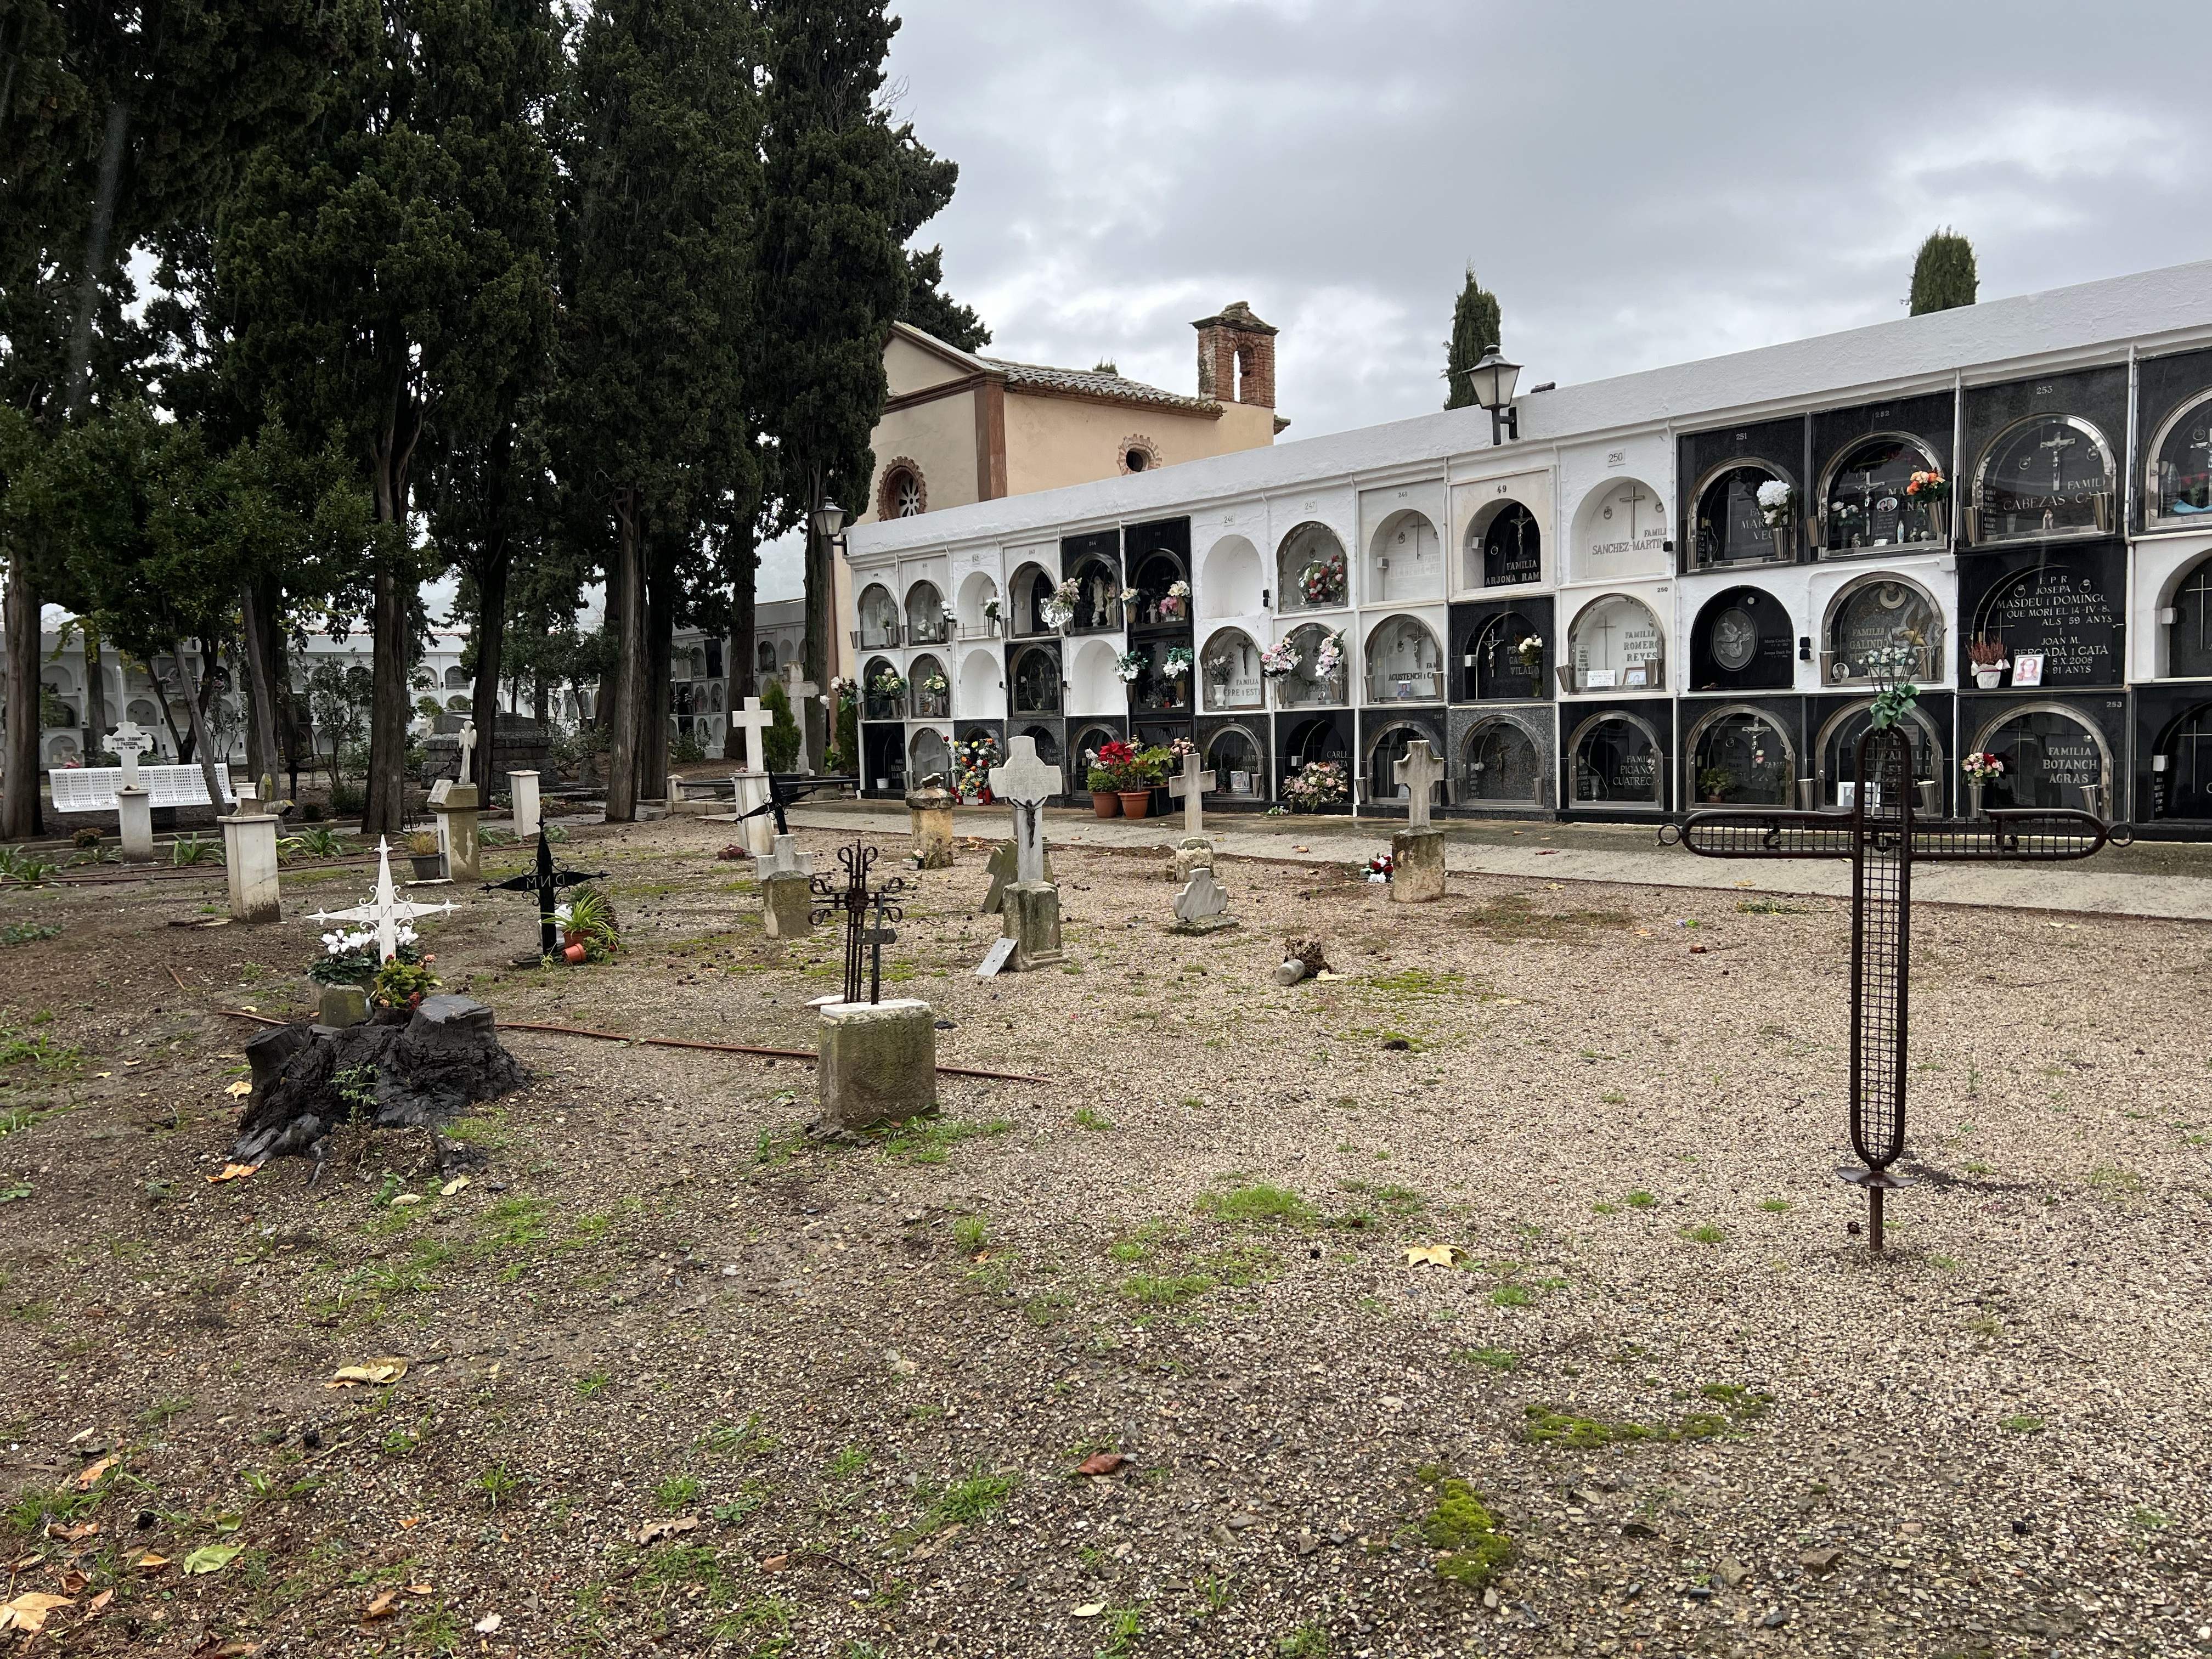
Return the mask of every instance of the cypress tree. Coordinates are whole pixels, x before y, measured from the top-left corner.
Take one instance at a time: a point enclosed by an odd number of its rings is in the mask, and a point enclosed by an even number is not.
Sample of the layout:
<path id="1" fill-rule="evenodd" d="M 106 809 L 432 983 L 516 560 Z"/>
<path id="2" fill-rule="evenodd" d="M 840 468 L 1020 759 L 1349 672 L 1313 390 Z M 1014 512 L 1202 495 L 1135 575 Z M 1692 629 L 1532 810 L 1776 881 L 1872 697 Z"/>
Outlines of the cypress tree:
<path id="1" fill-rule="evenodd" d="M 1976 304 L 1978 296 L 1978 270 L 1970 240 L 1946 228 L 1927 236 L 1916 256 L 1911 285 L 1910 313 L 1915 315 Z"/>
<path id="2" fill-rule="evenodd" d="M 1464 284 L 1455 305 L 1451 337 L 1447 344 L 1447 410 L 1469 406 L 1474 403 L 1472 387 L 1465 374 L 1491 348 L 1502 346 L 1500 310 L 1496 296 L 1480 287 L 1470 264 L 1467 270 Z"/>

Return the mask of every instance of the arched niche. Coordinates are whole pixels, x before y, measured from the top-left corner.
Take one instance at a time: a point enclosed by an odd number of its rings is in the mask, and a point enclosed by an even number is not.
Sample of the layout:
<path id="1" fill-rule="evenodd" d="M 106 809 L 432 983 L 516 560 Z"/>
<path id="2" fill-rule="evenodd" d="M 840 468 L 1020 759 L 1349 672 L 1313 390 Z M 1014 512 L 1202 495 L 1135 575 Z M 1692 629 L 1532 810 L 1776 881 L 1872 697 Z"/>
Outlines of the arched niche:
<path id="1" fill-rule="evenodd" d="M 716 681 L 710 685 L 708 696 L 708 711 L 713 714 L 719 714 L 724 712 L 725 707 L 723 683 Z"/>
<path id="2" fill-rule="evenodd" d="M 2212 821 L 2212 701 L 2185 711 L 2160 735 L 2151 759 L 2153 779 L 2153 817 L 2158 819 Z"/>
<path id="3" fill-rule="evenodd" d="M 1364 602 L 1370 604 L 1403 603 L 1443 597 L 1443 573 L 1439 538 L 1433 522 L 1418 509 L 1404 508 L 1390 514 L 1377 527 L 1370 542 Z"/>
<path id="4" fill-rule="evenodd" d="M 2212 388 L 2179 406 L 2157 428 L 2147 450 L 2144 501 L 2145 527 L 2212 527 Z"/>
<path id="5" fill-rule="evenodd" d="M 1983 809 L 2063 807 L 2102 813 L 2110 808 L 2112 770 L 2111 750 L 2101 731 L 2075 710 L 2056 702 L 2014 705 L 1984 722 L 1974 740 L 1973 751 L 1995 755 L 2003 766 L 2001 775 L 1982 787 L 1980 799 Z"/>
<path id="6" fill-rule="evenodd" d="M 471 698 L 465 695 L 453 695 L 447 699 L 447 708 L 449 713 L 465 714 L 471 712 L 472 706 Z"/>
<path id="7" fill-rule="evenodd" d="M 1013 736 L 1025 736 L 1031 739 L 1036 757 L 1044 764 L 1056 766 L 1062 765 L 1061 741 L 1058 730 L 1042 723 L 1025 726 L 1016 726 Z"/>
<path id="8" fill-rule="evenodd" d="M 1821 544 L 1826 552 L 1840 554 L 1947 540 L 1948 517 L 1943 506 L 1925 498 L 1912 488 L 1914 474 L 1942 472 L 1932 449 L 1920 439 L 1906 433 L 1875 433 L 1856 441 L 1831 461 L 1820 483 Z"/>
<path id="9" fill-rule="evenodd" d="M 1255 730 L 1237 723 L 1218 728 L 1205 739 L 1201 753 L 1203 769 L 1214 772 L 1217 784 L 1208 799 L 1222 799 L 1234 802 L 1258 802 L 1268 797 L 1267 747 Z"/>
<path id="10" fill-rule="evenodd" d="M 1466 696 L 1474 700 L 1534 700 L 1545 696 L 1545 670 L 1551 651 L 1528 617 L 1517 610 L 1498 613 L 1486 619 L 1471 639 L 1462 661 Z M 1523 650 L 1524 641 L 1538 640 L 1535 649 Z"/>
<path id="11" fill-rule="evenodd" d="M 1465 732 L 1457 758 L 1458 799 L 1462 805 L 1530 806 L 1544 805 L 1547 769 L 1536 735 L 1522 721 L 1502 714 L 1479 719 Z"/>
<path id="12" fill-rule="evenodd" d="M 1266 573 L 1258 550 L 1244 536 L 1231 534 L 1217 540 L 1204 554 L 1195 589 L 1202 617 L 1255 616 L 1265 609 Z"/>
<path id="13" fill-rule="evenodd" d="M 1059 651 L 1055 644 L 1048 642 L 1013 647 L 1009 663 L 1008 707 L 1010 717 L 1059 713 L 1062 706 Z"/>
<path id="14" fill-rule="evenodd" d="M 143 729 L 150 730 L 161 719 L 160 711 L 150 700 L 141 697 L 131 700 L 126 711 L 127 718 Z"/>
<path id="15" fill-rule="evenodd" d="M 1418 617 L 1399 615 L 1384 618 L 1370 630 L 1365 644 L 1366 698 L 1371 704 L 1400 702 L 1442 702 L 1445 696 L 1443 652 L 1433 630 Z"/>
<path id="16" fill-rule="evenodd" d="M 66 767 L 80 760 L 82 751 L 76 734 L 62 730 L 49 739 L 46 750 L 48 765 L 53 767 Z"/>
<path id="17" fill-rule="evenodd" d="M 1135 592 L 1134 611 L 1128 619 L 1130 625 L 1189 623 L 1192 617 L 1189 570 L 1184 557 L 1170 549 L 1157 548 L 1137 554 L 1132 563 L 1129 586 Z M 1178 597 L 1172 591 L 1180 583 L 1187 591 Z"/>
<path id="18" fill-rule="evenodd" d="M 909 585 L 905 600 L 906 641 L 909 646 L 942 643 L 947 639 L 949 632 L 941 592 L 935 582 L 923 579 Z"/>
<path id="19" fill-rule="evenodd" d="M 1126 711 L 1127 698 L 1127 689 L 1115 672 L 1117 655 L 1111 644 L 1103 639 L 1090 639 L 1074 646 L 1067 677 L 1069 687 L 1067 708 L 1070 714 L 1078 716 L 1117 714 Z"/>
<path id="20" fill-rule="evenodd" d="M 997 583 L 990 573 L 979 569 L 969 572 L 961 581 L 957 601 L 959 626 L 964 637 L 983 637 L 1000 632 L 1004 620 Z"/>
<path id="21" fill-rule="evenodd" d="M 459 665 L 450 665 L 445 670 L 443 678 L 445 688 L 449 690 L 465 690 L 470 686 L 470 677 Z"/>
<path id="22" fill-rule="evenodd" d="M 1942 627 L 1940 609 L 1932 595 L 1917 583 L 1898 575 L 1879 574 L 1862 578 L 1842 587 L 1831 600 L 1823 623 L 1822 680 L 1830 685 L 1874 684 L 1884 667 L 1885 653 L 1902 653 L 1892 665 L 1922 684 L 1943 678 Z"/>
<path id="23" fill-rule="evenodd" d="M 872 721 L 902 720 L 905 716 L 907 688 L 891 689 L 897 681 L 903 679 L 894 662 L 888 657 L 878 656 L 867 660 L 862 673 L 863 718 Z"/>
<path id="24" fill-rule="evenodd" d="M 937 727 L 925 726 L 912 732 L 908 743 L 908 776 L 919 783 L 933 776 L 950 781 L 951 771 L 950 744 L 945 732 Z"/>
<path id="25" fill-rule="evenodd" d="M 1341 608 L 1350 603 L 1348 563 L 1340 539 L 1327 525 L 1310 520 L 1295 526 L 1279 544 L 1277 563 L 1276 608 L 1280 611 Z"/>
<path id="26" fill-rule="evenodd" d="M 1132 708 L 1138 716 L 1190 709 L 1194 690 L 1188 647 L 1180 644 L 1173 636 L 1154 638 L 1133 644 L 1132 651 L 1144 661 L 1136 680 L 1128 683 Z"/>
<path id="27" fill-rule="evenodd" d="M 1012 611 L 1010 631 L 1017 636 L 1047 634 L 1054 631 L 1044 616 L 1045 603 L 1051 598 L 1056 585 L 1052 574 L 1041 565 L 1029 562 L 1018 568 L 1010 585 Z"/>
<path id="28" fill-rule="evenodd" d="M 1748 704 L 1731 704 L 1707 710 L 1693 723 L 1685 738 L 1686 796 L 1700 804 L 1790 806 L 1794 802 L 1797 766 L 1795 745 L 1785 727 L 1772 714 Z"/>
<path id="29" fill-rule="evenodd" d="M 2212 678 L 2212 554 L 2182 570 L 2161 599 L 2165 659 L 2160 672 L 2166 678 Z"/>
<path id="30" fill-rule="evenodd" d="M 899 610 L 888 587 L 880 583 L 871 583 L 860 592 L 857 603 L 860 639 L 858 643 L 861 650 L 896 647 L 900 641 L 901 618 Z"/>
<path id="31" fill-rule="evenodd" d="M 1088 768 L 1096 764 L 1097 753 L 1107 743 L 1122 740 L 1122 734 L 1117 727 L 1104 723 L 1078 726 L 1071 741 L 1068 751 L 1073 762 L 1069 769 L 1070 787 L 1082 787 Z"/>
<path id="32" fill-rule="evenodd" d="M 1265 705 L 1265 684 L 1260 669 L 1260 649 L 1248 633 L 1237 627 L 1218 628 L 1206 638 L 1198 654 L 1201 703 L 1206 713 L 1262 708 Z"/>
<path id="33" fill-rule="evenodd" d="M 1779 599 L 1759 587 L 1742 586 L 1725 590 L 1707 601 L 1698 613 L 1692 631 L 1690 688 L 1696 690 L 1787 689 L 1794 684 L 1796 635 L 1795 620 Z"/>
<path id="34" fill-rule="evenodd" d="M 1568 661 L 1571 667 L 1571 689 L 1576 692 L 1618 690 L 1643 691 L 1662 688 L 1665 684 L 1663 635 L 1657 617 L 1647 604 L 1628 594 L 1607 593 L 1593 599 L 1577 613 L 1568 629 Z"/>
<path id="35" fill-rule="evenodd" d="M 763 638 L 757 641 L 756 652 L 757 671 L 761 675 L 773 674 L 777 669 L 777 657 L 775 643 L 773 639 Z"/>
<path id="36" fill-rule="evenodd" d="M 1409 799 L 1409 787 L 1397 781 L 1395 763 L 1406 757 L 1413 741 L 1427 742 L 1432 755 L 1443 764 L 1443 774 L 1430 787 L 1431 805 L 1449 805 L 1449 750 L 1437 723 L 1417 718 L 1377 716 L 1376 731 L 1368 738 L 1365 765 L 1366 799 L 1372 803 L 1389 803 Z"/>
<path id="37" fill-rule="evenodd" d="M 943 720 L 951 718 L 951 679 L 941 659 L 932 653 L 915 655 L 908 667 L 910 718 L 922 720 Z"/>
<path id="38" fill-rule="evenodd" d="M 1571 534 L 1573 575 L 1579 580 L 1599 580 L 1664 574 L 1671 561 L 1670 513 L 1662 494 L 1641 479 L 1626 477 L 1606 480 L 1588 490 L 1576 510 Z"/>
<path id="39" fill-rule="evenodd" d="M 1080 557 L 1069 574 L 1076 587 L 1074 616 L 1067 629 L 1071 635 L 1115 631 L 1123 626 L 1121 573 L 1113 561 L 1096 554 Z"/>
<path id="40" fill-rule="evenodd" d="M 2079 416 L 2043 413 L 2026 417 L 2002 429 L 1984 446 L 1975 468 L 1970 525 L 1976 544 L 1991 544 L 2113 532 L 2114 484 L 2117 475 L 2112 447 L 2098 426 Z"/>
<path id="41" fill-rule="evenodd" d="M 995 649 L 980 647 L 966 651 L 961 657 L 957 690 L 957 706 L 965 719 L 994 719 L 1002 717 L 1005 710 L 1004 692 L 1000 684 L 1000 660 Z"/>
<path id="42" fill-rule="evenodd" d="M 1820 803 L 1825 806 L 1839 807 L 1850 804 L 1846 798 L 1856 787 L 1858 778 L 1858 744 L 1871 727 L 1874 707 L 1871 698 L 1847 704 L 1829 716 L 1820 727 L 1814 746 Z M 1902 723 L 1910 744 L 1912 772 L 1916 782 L 1932 787 L 1939 796 L 1936 810 L 1940 811 L 1940 792 L 1945 772 L 1942 740 L 1933 720 L 1925 710 L 1915 706 L 1907 708 Z"/>
<path id="43" fill-rule="evenodd" d="M 1528 506 L 1516 498 L 1507 497 L 1487 501 L 1470 520 L 1462 551 L 1462 586 L 1488 588 L 1536 583 L 1543 579 L 1540 522 Z"/>
<path id="44" fill-rule="evenodd" d="M 1613 710 L 1588 718 L 1576 730 L 1571 743 L 1573 802 L 1577 805 L 1659 811 L 1665 807 L 1665 745 L 1654 725 L 1637 714 Z"/>
<path id="45" fill-rule="evenodd" d="M 1349 744 L 1337 721 L 1323 716 L 1289 723 L 1285 743 L 1285 754 L 1288 769 L 1294 771 L 1316 761 L 1346 763 L 1350 758 Z"/>
<path id="46" fill-rule="evenodd" d="M 1694 496 L 1692 554 L 1694 568 L 1702 568 L 1747 563 L 1786 561 L 1795 556 L 1795 521 L 1801 507 L 1794 473 L 1782 464 L 1756 457 L 1735 457 L 1711 470 L 1699 481 Z M 1770 524 L 1758 495 L 1760 488 L 1776 482 L 1790 488 L 1794 500 L 1781 524 Z"/>
<path id="47" fill-rule="evenodd" d="M 1295 654 L 1295 665 L 1288 672 L 1273 678 L 1276 707 L 1283 709 L 1344 704 L 1347 701 L 1348 665 L 1341 634 L 1321 623 L 1306 623 L 1293 630 L 1286 641 Z M 1332 648 L 1335 659 L 1332 664 L 1326 659 Z"/>

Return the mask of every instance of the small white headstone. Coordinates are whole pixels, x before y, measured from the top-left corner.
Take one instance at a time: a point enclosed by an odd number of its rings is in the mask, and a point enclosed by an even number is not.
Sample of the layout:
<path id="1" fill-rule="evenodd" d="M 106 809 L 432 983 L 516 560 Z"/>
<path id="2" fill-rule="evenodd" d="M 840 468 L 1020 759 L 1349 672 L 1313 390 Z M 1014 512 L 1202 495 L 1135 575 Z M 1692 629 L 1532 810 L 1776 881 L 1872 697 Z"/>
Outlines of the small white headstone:
<path id="1" fill-rule="evenodd" d="M 975 971 L 975 976 L 982 978 L 995 977 L 1006 966 L 1014 950 L 1018 941 L 1012 936 L 1003 936 L 994 942 L 982 962 Z"/>
<path id="2" fill-rule="evenodd" d="M 126 720 L 119 724 L 112 736 L 110 746 L 119 757 L 123 773 L 122 788 L 135 789 L 141 787 L 138 767 L 140 757 L 153 749 L 153 738 L 131 721 Z"/>
<path id="3" fill-rule="evenodd" d="M 794 837 L 787 834 L 775 836 L 773 852 L 768 857 L 756 860 L 756 873 L 761 879 L 781 875 L 812 875 L 813 855 L 797 853 Z"/>
<path id="4" fill-rule="evenodd" d="M 1414 739 L 1408 744 L 1407 756 L 1393 763 L 1394 781 L 1408 789 L 1408 827 L 1411 830 L 1431 827 L 1431 789 L 1445 775 L 1445 764 L 1437 757 L 1426 739 Z"/>
<path id="5" fill-rule="evenodd" d="M 398 899 L 392 878 L 387 842 L 380 838 L 378 850 L 380 862 L 376 890 L 369 904 L 335 913 L 317 912 L 313 919 L 319 922 L 338 921 L 367 922 L 376 930 L 380 961 L 392 961 L 398 950 L 397 926 L 429 914 L 451 913 L 453 908 L 450 901 L 441 905 L 418 904 Z"/>
<path id="6" fill-rule="evenodd" d="M 1199 866 L 1178 894 L 1173 909 L 1178 921 L 1188 926 L 1222 915 L 1227 908 L 1227 894 L 1209 866 Z"/>
<path id="7" fill-rule="evenodd" d="M 1064 792 L 1061 769 L 1046 764 L 1036 756 L 1034 738 L 1018 735 L 1009 741 L 1009 757 L 1004 764 L 990 769 L 988 777 L 991 792 L 1013 806 L 1016 833 L 1018 883 L 1037 884 L 1043 881 L 1042 860 L 1042 808 L 1045 801 Z"/>

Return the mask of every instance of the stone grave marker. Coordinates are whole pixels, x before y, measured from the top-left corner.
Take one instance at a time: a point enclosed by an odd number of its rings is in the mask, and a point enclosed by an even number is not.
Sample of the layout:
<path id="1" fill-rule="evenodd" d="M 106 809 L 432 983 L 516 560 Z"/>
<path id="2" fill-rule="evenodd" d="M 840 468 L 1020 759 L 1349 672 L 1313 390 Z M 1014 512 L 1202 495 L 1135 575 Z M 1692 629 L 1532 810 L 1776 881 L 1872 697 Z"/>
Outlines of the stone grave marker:
<path id="1" fill-rule="evenodd" d="M 233 917 L 242 921 L 274 921 L 281 919 L 276 830 L 280 820 L 276 814 L 263 811 L 251 786 L 240 788 L 234 813 L 217 819 L 224 838 L 228 904 Z"/>
<path id="2" fill-rule="evenodd" d="M 770 821 L 771 788 L 765 763 L 763 733 L 773 723 L 773 713 L 762 708 L 758 696 L 747 696 L 741 709 L 732 709 L 728 719 L 732 731 L 744 733 L 746 769 L 733 777 L 734 812 L 745 847 L 757 857 L 769 854 L 777 827 Z"/>
<path id="3" fill-rule="evenodd" d="M 122 854 L 125 862 L 147 863 L 153 859 L 151 793 L 141 782 L 139 758 L 153 748 L 153 738 L 132 721 L 126 720 L 118 726 L 109 744 L 120 758 L 123 777 L 117 793 Z"/>
<path id="4" fill-rule="evenodd" d="M 806 937 L 811 927 L 812 855 L 798 853 L 794 837 L 788 834 L 778 834 L 769 855 L 756 863 L 763 902 L 763 928 L 768 938 L 787 939 Z"/>
<path id="5" fill-rule="evenodd" d="M 1018 972 L 1064 961 L 1058 891 L 1044 877 L 1042 813 L 1045 803 L 1063 792 L 1062 770 L 1042 762 L 1036 753 L 1034 738 L 1018 735 L 1010 740 L 1008 760 L 988 773 L 992 793 L 1010 805 L 1015 822 L 1015 880 L 1003 889 L 1004 933 L 1016 940 L 1013 965 Z"/>
<path id="6" fill-rule="evenodd" d="M 987 859 L 986 871 L 989 882 L 986 895 L 978 909 L 978 915 L 1003 915 L 1003 890 L 1015 878 L 1017 855 L 1014 842 L 1008 841 L 996 843 Z M 1048 849 L 1043 858 L 1044 879 L 1048 884 L 1056 881 Z"/>
<path id="7" fill-rule="evenodd" d="M 918 869 L 951 868 L 954 863 L 952 815 L 953 799 L 941 775 L 933 775 L 904 798 L 909 811 L 913 854 Z"/>
<path id="8" fill-rule="evenodd" d="M 1173 860 L 1172 879 L 1179 884 L 1188 882 L 1195 868 L 1212 866 L 1214 854 L 1212 842 L 1203 833 L 1202 795 L 1217 787 L 1216 774 L 1211 769 L 1200 770 L 1199 753 L 1194 746 L 1184 750 L 1181 772 L 1170 781 L 1170 793 L 1183 802 L 1185 833 Z"/>
<path id="9" fill-rule="evenodd" d="M 419 904 L 398 899 L 392 882 L 387 842 L 379 839 L 379 874 L 374 896 L 367 905 L 333 913 L 318 911 L 312 919 L 316 922 L 355 921 L 368 923 L 375 930 L 380 962 L 391 961 L 398 951 L 397 930 L 399 925 L 428 915 L 451 913 L 454 908 L 450 901 L 440 905 Z"/>
<path id="10" fill-rule="evenodd" d="M 1406 755 L 1393 764 L 1394 781 L 1409 787 L 1407 828 L 1392 835 L 1393 871 L 1389 895 L 1395 902 L 1431 902 L 1445 896 L 1445 837 L 1431 822 L 1431 789 L 1445 774 L 1445 767 L 1425 738 L 1409 742 Z"/>
<path id="11" fill-rule="evenodd" d="M 845 873 L 843 882 L 826 874 L 812 878 L 812 891 L 824 902 L 814 911 L 814 921 L 829 921 L 842 913 L 846 921 L 843 1000 L 821 1005 L 822 1028 L 817 1066 L 820 1115 L 807 1128 L 811 1135 L 848 1139 L 876 1122 L 910 1116 L 934 1104 L 934 1013 L 929 1003 L 915 999 L 880 1000 L 881 947 L 896 937 L 887 923 L 898 919 L 906 882 L 896 877 L 872 889 L 866 879 L 878 850 L 857 842 L 837 854 Z M 867 1001 L 860 1000 L 862 963 L 872 959 Z"/>
<path id="12" fill-rule="evenodd" d="M 1178 931 L 1200 933 L 1215 931 L 1234 925 L 1226 919 L 1227 893 L 1209 866 L 1195 869 L 1179 892 L 1173 906 Z"/>

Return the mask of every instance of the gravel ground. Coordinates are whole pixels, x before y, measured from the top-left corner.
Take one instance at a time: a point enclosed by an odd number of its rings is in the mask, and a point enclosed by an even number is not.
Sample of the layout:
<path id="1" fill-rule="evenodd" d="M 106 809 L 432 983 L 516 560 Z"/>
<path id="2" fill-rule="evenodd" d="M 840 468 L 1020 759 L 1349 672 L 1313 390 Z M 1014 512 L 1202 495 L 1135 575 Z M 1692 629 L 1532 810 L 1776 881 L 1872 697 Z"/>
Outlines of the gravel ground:
<path id="1" fill-rule="evenodd" d="M 1924 907 L 1916 941 L 1911 1150 L 1883 1262 L 1845 1231 L 1863 1201 L 1842 1186 L 1849 918 L 1831 901 L 1456 876 L 1443 903 L 1407 908 L 1334 868 L 1226 863 L 1237 929 L 1199 939 L 1165 931 L 1171 892 L 1153 855 L 1060 850 L 1069 969 L 981 982 L 981 849 L 957 869 L 920 873 L 888 976 L 939 1006 L 942 1060 L 1046 1076 L 1045 1085 L 945 1079 L 941 1117 L 858 1149 L 807 1145 L 807 1065 L 510 1032 L 532 1085 L 456 1127 L 465 1188 L 417 1134 L 349 1136 L 316 1187 L 298 1159 L 219 1184 L 246 1027 L 210 1009 L 304 1010 L 313 927 L 191 928 L 220 885 L 6 892 L 0 926 L 59 927 L 0 952 L 0 1535 L 15 1565 L 3 1595 L 67 1595 L 29 1652 L 982 1655 L 2160 1654 L 2212 1651 L 2206 1236 L 2212 932 L 2198 925 Z M 440 974 L 514 1019 L 800 1048 L 839 958 L 829 930 L 794 951 L 763 939 L 744 866 L 714 860 L 727 827 L 687 821 L 575 834 L 566 860 L 608 872 L 631 948 L 604 969 L 505 967 L 535 936 L 527 902 L 485 895 L 430 929 Z M 1341 978 L 1281 988 L 1268 977 L 1286 933 L 1320 937 Z M 287 875 L 288 911 L 358 900 L 355 871 Z M 326 1388 L 335 1368 L 395 1356 L 410 1368 L 390 1387 Z M 1488 1584 L 1472 1493 L 1510 1541 Z"/>

